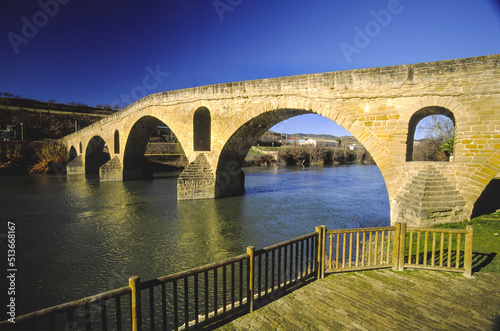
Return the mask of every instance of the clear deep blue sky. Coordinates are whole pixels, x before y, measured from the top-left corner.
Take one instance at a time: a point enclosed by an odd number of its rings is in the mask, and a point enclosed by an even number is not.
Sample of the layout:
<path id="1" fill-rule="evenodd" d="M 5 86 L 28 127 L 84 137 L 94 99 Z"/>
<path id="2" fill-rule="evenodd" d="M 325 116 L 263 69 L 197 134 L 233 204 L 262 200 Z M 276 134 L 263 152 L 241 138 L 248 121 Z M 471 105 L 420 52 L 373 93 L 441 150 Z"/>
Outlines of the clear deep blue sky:
<path id="1" fill-rule="evenodd" d="M 210 84 L 293 75 L 434 61 L 500 53 L 500 5 L 498 0 L 411 0 L 355 1 L 315 0 L 311 1 L 279 0 L 149 0 L 145 1 L 133 0 L 0 0 L 0 90 L 39 100 L 53 99 L 64 104 L 73 101 L 90 105 L 115 103 L 125 106 L 147 94 Z M 275 129 L 288 133 L 301 132 L 343 135 L 344 131 L 330 121 L 309 115 L 280 123 Z M 358 40 L 356 52 L 343 51 L 341 45 L 355 46 L 356 29 L 364 30 L 371 27 L 369 40 Z M 373 12 L 378 13 L 380 22 L 375 24 Z M 382 15 L 383 10 L 390 13 L 390 17 Z"/>

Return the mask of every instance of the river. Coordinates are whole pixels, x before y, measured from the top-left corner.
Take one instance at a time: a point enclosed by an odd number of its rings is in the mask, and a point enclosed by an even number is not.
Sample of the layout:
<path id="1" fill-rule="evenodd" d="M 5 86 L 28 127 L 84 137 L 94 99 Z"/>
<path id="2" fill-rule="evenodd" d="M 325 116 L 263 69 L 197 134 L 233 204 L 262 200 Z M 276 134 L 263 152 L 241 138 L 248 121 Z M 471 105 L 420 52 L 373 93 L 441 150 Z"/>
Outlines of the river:
<path id="1" fill-rule="evenodd" d="M 0 177 L 0 193 L 2 266 L 7 266 L 7 221 L 16 225 L 16 291 L 17 315 L 128 285 L 129 276 L 137 275 L 146 280 L 210 263 L 246 252 L 246 247 L 252 245 L 257 249 L 312 232 L 316 225 L 325 225 L 329 228 L 345 228 L 389 225 L 389 203 L 386 187 L 378 167 L 352 165 L 344 166 L 300 168 L 246 168 L 246 190 L 244 196 L 210 200 L 176 201 L 176 173 L 152 180 L 100 183 L 97 178 L 88 180 L 83 176 L 38 175 L 14 177 Z"/>

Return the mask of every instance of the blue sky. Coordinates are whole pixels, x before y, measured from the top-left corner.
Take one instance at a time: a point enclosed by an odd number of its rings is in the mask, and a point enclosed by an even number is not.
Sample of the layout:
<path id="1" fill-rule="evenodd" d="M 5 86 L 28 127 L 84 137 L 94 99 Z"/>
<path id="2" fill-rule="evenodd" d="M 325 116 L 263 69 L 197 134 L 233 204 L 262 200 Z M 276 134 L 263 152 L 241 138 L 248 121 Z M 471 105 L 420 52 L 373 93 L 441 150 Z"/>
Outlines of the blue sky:
<path id="1" fill-rule="evenodd" d="M 311 1 L 217 0 L 144 0 L 0 0 L 0 90 L 39 100 L 53 99 L 63 103 L 74 101 L 89 104 L 118 104 L 123 107 L 147 94 L 210 84 L 293 75 L 444 60 L 500 53 L 500 6 L 498 0 L 447 0 L 437 1 L 419 0 L 355 1 L 315 0 Z M 280 131 L 289 133 L 302 132 L 342 135 L 347 133 L 328 119 L 307 115 L 278 124 Z M 368 42 L 358 45 L 356 52 L 345 52 L 345 45 L 355 46 L 356 29 L 363 30 L 370 25 L 375 28 Z M 374 26 L 377 14 L 381 22 Z"/>

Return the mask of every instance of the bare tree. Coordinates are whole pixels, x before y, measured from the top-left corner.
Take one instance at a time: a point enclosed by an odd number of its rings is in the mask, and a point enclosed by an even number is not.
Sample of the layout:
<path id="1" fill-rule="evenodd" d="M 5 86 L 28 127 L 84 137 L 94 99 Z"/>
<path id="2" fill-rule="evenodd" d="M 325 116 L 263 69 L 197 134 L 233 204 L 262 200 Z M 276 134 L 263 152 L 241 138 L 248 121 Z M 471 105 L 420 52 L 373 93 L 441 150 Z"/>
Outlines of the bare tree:
<path id="1" fill-rule="evenodd" d="M 453 121 L 447 117 L 443 115 L 432 115 L 427 117 L 422 120 L 422 124 L 420 128 L 425 134 L 425 138 L 432 139 L 443 143 L 450 139 L 454 137 L 455 127 Z"/>
<path id="2" fill-rule="evenodd" d="M 453 150 L 455 127 L 453 121 L 444 115 L 432 115 L 423 119 L 417 128 L 417 134 L 423 134 L 423 140 L 415 143 L 413 159 L 417 161 L 447 161 L 449 158 Z"/>

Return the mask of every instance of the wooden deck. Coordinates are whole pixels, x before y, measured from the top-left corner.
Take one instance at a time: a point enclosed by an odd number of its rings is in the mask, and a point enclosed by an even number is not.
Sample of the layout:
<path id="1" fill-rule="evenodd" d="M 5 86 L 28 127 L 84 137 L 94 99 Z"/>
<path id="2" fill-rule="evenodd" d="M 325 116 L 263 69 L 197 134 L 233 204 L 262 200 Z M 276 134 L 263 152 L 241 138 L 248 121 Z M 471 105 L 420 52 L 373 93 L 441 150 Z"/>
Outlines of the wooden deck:
<path id="1" fill-rule="evenodd" d="M 395 272 L 391 270 L 379 270 L 330 275 L 301 288 L 251 313 L 234 320 L 217 330 L 500 330 L 500 275 L 479 273 L 473 275 L 473 280 L 459 274 L 420 270 L 407 270 L 403 272 Z"/>

